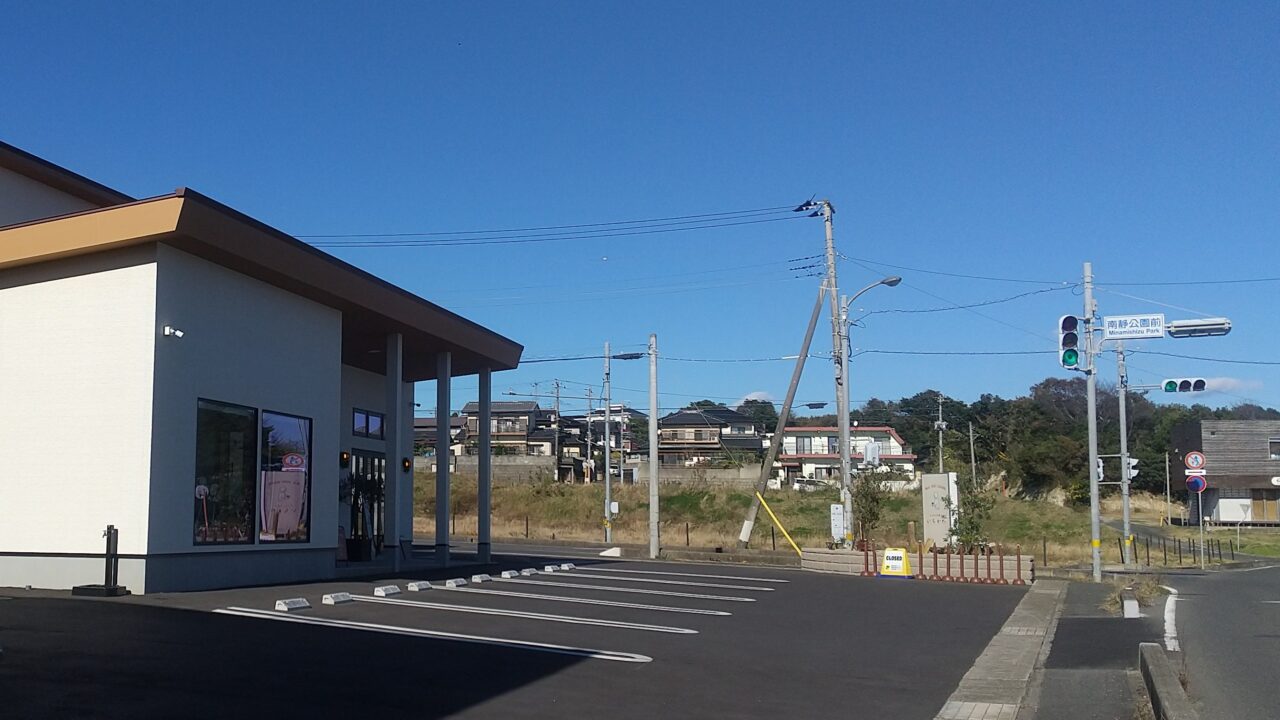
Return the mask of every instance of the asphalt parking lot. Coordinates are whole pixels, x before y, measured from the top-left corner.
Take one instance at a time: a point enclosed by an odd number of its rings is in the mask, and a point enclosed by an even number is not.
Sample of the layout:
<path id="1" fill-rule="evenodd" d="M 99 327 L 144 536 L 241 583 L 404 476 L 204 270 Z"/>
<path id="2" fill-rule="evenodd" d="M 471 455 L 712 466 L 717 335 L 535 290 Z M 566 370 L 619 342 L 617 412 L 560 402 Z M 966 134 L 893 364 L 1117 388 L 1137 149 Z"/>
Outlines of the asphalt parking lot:
<path id="1" fill-rule="evenodd" d="M 434 571 L 426 576 L 134 597 L 122 600 L 71 599 L 61 594 L 0 590 L 0 629 L 0 704 L 6 717 L 228 718 L 245 714 L 299 717 L 375 716 L 502 718 L 589 717 L 812 718 L 836 715 L 871 718 L 932 718 L 1021 598 L 1023 589 L 828 575 L 776 568 L 572 560 L 576 569 L 544 571 L 556 559 L 506 557 L 503 565 L 482 569 L 496 579 L 447 590 L 443 580 L 481 571 Z M 305 597 L 311 609 L 277 613 L 276 600 Z M 353 602 L 325 606 L 323 594 L 350 592 Z M 535 568 L 538 573 L 501 580 L 499 571 Z M 431 580 L 432 589 L 410 593 L 409 581 Z M 396 585 L 401 593 L 377 598 L 374 587 Z"/>

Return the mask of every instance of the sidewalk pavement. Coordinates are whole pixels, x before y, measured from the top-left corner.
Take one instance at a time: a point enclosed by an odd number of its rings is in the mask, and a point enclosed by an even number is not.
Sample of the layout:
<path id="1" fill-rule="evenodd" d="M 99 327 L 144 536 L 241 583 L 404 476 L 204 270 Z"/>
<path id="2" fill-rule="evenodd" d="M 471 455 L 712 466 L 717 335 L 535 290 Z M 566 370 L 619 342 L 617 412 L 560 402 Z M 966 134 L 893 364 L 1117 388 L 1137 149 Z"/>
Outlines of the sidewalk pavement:
<path id="1" fill-rule="evenodd" d="M 1041 580 L 1033 584 L 1012 614 L 963 678 L 955 691 L 935 716 L 935 720 L 1013 720 L 1017 718 L 1034 671 L 1051 637 L 1068 584 L 1059 580 Z"/>

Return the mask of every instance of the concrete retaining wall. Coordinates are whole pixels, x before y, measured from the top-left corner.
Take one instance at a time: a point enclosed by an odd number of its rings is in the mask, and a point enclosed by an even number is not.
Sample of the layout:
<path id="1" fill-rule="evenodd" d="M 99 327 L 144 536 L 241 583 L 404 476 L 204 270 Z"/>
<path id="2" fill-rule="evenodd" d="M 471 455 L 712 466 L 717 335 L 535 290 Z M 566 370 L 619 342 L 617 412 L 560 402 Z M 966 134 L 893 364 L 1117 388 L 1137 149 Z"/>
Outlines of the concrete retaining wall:
<path id="1" fill-rule="evenodd" d="M 935 575 L 942 580 L 975 582 L 1000 584 L 1002 577 L 1002 558 L 998 555 L 986 556 L 933 554 L 928 552 L 923 553 L 923 567 L 920 566 L 920 555 L 911 551 L 909 558 L 912 573 L 932 580 Z M 867 569 L 878 573 L 885 551 L 868 552 L 819 548 L 803 548 L 801 564 L 802 568 L 818 571 L 859 575 Z M 1005 555 L 1003 559 L 1003 580 L 1011 584 L 1018 580 L 1029 584 L 1035 580 L 1034 557 L 1029 555 Z M 948 559 L 951 567 L 948 573 Z"/>

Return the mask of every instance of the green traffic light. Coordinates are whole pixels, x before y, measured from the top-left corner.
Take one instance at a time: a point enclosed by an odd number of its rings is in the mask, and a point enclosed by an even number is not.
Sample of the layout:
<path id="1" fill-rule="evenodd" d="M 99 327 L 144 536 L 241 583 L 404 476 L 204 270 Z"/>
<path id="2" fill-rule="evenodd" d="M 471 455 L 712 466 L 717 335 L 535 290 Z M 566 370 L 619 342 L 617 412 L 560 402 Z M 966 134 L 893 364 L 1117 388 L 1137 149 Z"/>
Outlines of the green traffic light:
<path id="1" fill-rule="evenodd" d="M 1163 388 L 1165 392 L 1177 392 L 1178 386 L 1178 382 L 1174 380 L 1170 380 L 1165 382 Z"/>
<path id="2" fill-rule="evenodd" d="M 1077 350 L 1073 349 L 1066 349 L 1062 355 L 1062 363 L 1064 366 L 1069 368 L 1074 367 L 1078 364 L 1079 358 L 1079 354 Z"/>

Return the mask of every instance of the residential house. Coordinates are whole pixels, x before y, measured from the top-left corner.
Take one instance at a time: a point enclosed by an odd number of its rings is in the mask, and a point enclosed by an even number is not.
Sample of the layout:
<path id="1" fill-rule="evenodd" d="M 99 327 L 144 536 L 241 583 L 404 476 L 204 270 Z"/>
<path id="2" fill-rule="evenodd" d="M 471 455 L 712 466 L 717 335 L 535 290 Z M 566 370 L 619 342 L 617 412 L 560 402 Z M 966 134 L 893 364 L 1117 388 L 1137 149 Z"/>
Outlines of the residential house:
<path id="1" fill-rule="evenodd" d="M 761 426 L 751 418 L 726 407 L 719 406 L 707 408 L 687 408 L 659 419 L 659 462 L 663 465 L 715 465 L 724 463 L 759 462 L 764 448 Z"/>
<path id="2" fill-rule="evenodd" d="M 1202 420 L 1179 424 L 1171 433 L 1171 463 L 1176 483 L 1185 481 L 1186 455 L 1192 451 L 1201 453 L 1208 487 L 1202 494 L 1203 516 L 1207 522 L 1280 525 L 1280 420 Z M 1200 503 L 1192 492 L 1188 505 L 1191 524 L 1199 524 Z M 1161 472 L 1158 467 L 1150 472 Z"/>
<path id="3" fill-rule="evenodd" d="M 490 420 L 491 442 L 494 455 L 531 455 L 529 444 L 529 434 L 539 427 L 539 423 L 546 420 L 546 415 L 536 401 L 498 401 L 492 403 Z M 475 402 L 467 402 L 459 413 L 466 419 L 466 435 L 469 439 L 466 445 L 466 453 L 473 456 L 476 452 L 479 429 L 479 404 Z"/>
<path id="4" fill-rule="evenodd" d="M 835 427 L 787 427 L 784 431 L 777 464 L 780 479 L 787 481 L 806 479 L 838 483 L 840 478 L 840 456 L 839 429 Z M 873 469 L 879 472 L 897 471 L 914 476 L 916 456 L 893 428 L 886 426 L 856 426 L 851 429 L 850 439 L 851 459 L 855 470 L 867 467 L 866 458 L 869 446 L 877 445 L 879 462 Z"/>
<path id="5" fill-rule="evenodd" d="M 414 419 L 414 443 L 415 455 L 434 455 L 438 434 L 438 428 L 437 417 L 420 417 Z M 451 443 L 451 454 L 461 454 L 464 450 L 467 434 L 467 418 L 460 416 L 452 416 L 448 418 Z"/>

